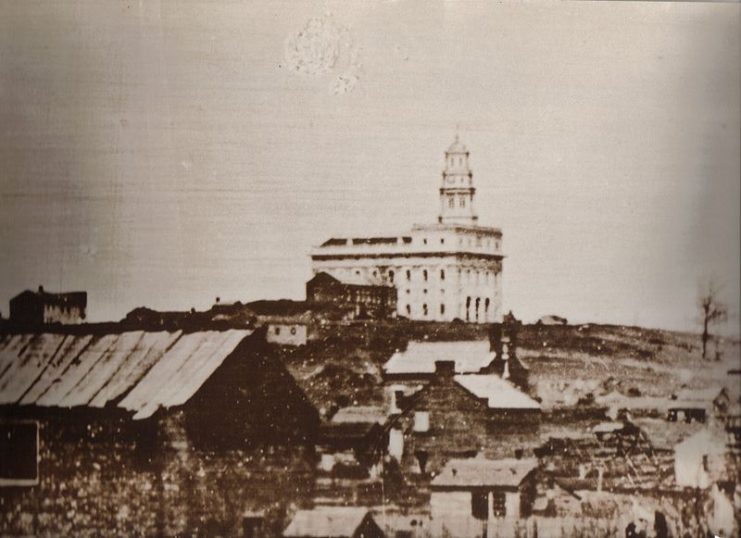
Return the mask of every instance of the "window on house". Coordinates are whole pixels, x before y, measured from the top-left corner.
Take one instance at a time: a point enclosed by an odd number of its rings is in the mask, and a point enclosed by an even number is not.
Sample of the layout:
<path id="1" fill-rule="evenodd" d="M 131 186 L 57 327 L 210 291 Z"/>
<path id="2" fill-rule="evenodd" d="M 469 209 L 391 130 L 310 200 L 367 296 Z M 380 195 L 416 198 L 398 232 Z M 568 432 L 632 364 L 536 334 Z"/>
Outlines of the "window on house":
<path id="1" fill-rule="evenodd" d="M 429 412 L 423 411 L 417 411 L 414 415 L 414 426 L 413 428 L 415 432 L 429 432 Z"/>
<path id="2" fill-rule="evenodd" d="M 274 329 L 274 333 L 277 335 L 279 335 L 281 331 L 280 327 L 275 327 Z"/>
<path id="3" fill-rule="evenodd" d="M 260 516 L 244 516 L 243 519 L 243 538 L 256 538 L 262 536 L 263 526 L 263 518 Z"/>
<path id="4" fill-rule="evenodd" d="M 466 201 L 464 196 L 461 196 L 459 200 L 459 205 L 461 208 L 465 208 L 466 204 Z"/>
<path id="5" fill-rule="evenodd" d="M 473 491 L 471 494 L 471 512 L 473 517 L 480 520 L 488 520 L 488 492 L 484 491 Z"/>
<path id="6" fill-rule="evenodd" d="M 445 273 L 444 269 L 441 269 L 440 272 L 440 280 L 445 280 Z"/>
<path id="7" fill-rule="evenodd" d="M 0 486 L 32 486 L 38 484 L 38 423 L 31 421 L 27 422 L 0 423 Z"/>
<path id="8" fill-rule="evenodd" d="M 448 207 L 452 209 L 455 205 L 454 198 L 453 196 L 449 196 L 448 199 Z"/>
<path id="9" fill-rule="evenodd" d="M 390 270 L 388 273 L 390 283 L 394 283 L 394 278 L 395 274 L 393 270 Z"/>
<path id="10" fill-rule="evenodd" d="M 411 305 L 407 304 L 406 307 L 406 312 L 408 316 L 411 316 Z"/>
<path id="11" fill-rule="evenodd" d="M 406 270 L 406 276 L 407 280 L 411 280 L 411 272 L 410 270 Z"/>
<path id="12" fill-rule="evenodd" d="M 427 244 L 427 238 L 423 238 L 423 244 Z"/>
<path id="13" fill-rule="evenodd" d="M 428 279 L 428 272 L 427 270 L 423 270 L 423 277 L 424 281 L 427 281 Z"/>
<path id="14" fill-rule="evenodd" d="M 427 316 L 428 314 L 428 307 L 426 303 L 424 304 L 423 305 L 423 316 Z"/>
<path id="15" fill-rule="evenodd" d="M 441 304 L 440 307 L 440 312 L 441 314 L 445 314 L 445 304 Z"/>
<path id="16" fill-rule="evenodd" d="M 488 298 L 486 298 L 484 302 L 485 313 L 489 314 L 488 313 L 490 303 L 490 299 Z"/>
<path id="17" fill-rule="evenodd" d="M 294 327 L 293 326 L 290 330 L 291 335 L 296 335 L 297 333 L 297 329 Z"/>
<path id="18" fill-rule="evenodd" d="M 428 460 L 428 452 L 425 450 L 415 450 L 415 456 L 417 460 L 419 467 L 420 473 L 424 474 L 426 471 L 426 464 Z"/>
<path id="19" fill-rule="evenodd" d="M 506 497 L 504 492 L 496 492 L 496 491 L 492 493 L 492 512 L 495 517 L 504 517 L 506 514 Z"/>
<path id="20" fill-rule="evenodd" d="M 444 244 L 445 240 L 444 242 L 444 238 L 441 238 L 440 241 L 441 244 Z"/>

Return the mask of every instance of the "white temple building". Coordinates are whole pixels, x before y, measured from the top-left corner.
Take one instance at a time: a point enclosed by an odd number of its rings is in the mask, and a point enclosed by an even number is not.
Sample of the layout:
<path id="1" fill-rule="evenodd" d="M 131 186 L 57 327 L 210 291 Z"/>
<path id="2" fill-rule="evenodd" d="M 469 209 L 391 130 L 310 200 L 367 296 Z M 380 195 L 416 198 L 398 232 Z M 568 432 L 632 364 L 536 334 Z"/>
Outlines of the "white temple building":
<path id="1" fill-rule="evenodd" d="M 457 318 L 464 321 L 482 323 L 501 321 L 502 311 L 502 234 L 500 229 L 478 225 L 478 218 L 475 211 L 475 191 L 472 172 L 469 166 L 469 152 L 457 137 L 445 153 L 445 165 L 439 190 L 440 208 L 437 223 L 414 225 L 409 233 L 401 236 L 332 238 L 312 250 L 311 257 L 313 274 L 325 272 L 345 283 L 395 286 L 397 290 L 397 315 L 416 320 L 451 321 Z"/>

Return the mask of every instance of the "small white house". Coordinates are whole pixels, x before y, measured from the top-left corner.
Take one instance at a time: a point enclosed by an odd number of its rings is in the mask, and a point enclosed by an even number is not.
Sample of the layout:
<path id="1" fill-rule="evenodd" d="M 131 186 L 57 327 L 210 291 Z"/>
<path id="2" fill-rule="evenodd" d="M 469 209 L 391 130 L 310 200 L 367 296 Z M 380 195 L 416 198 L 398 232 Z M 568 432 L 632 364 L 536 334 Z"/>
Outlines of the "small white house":
<path id="1" fill-rule="evenodd" d="M 459 537 L 474 536 L 482 536 L 483 529 L 492 529 L 504 520 L 512 521 L 530 515 L 535 494 L 535 472 L 538 466 L 537 459 L 505 459 L 493 460 L 478 457 L 467 459 L 451 459 L 431 483 L 431 512 L 433 523 L 438 531 Z"/>
<path id="2" fill-rule="evenodd" d="M 267 342 L 279 345 L 292 346 L 297 346 L 306 345 L 308 338 L 308 331 L 306 323 L 271 323 L 267 325 L 267 331 L 266 338 Z"/>
<path id="3" fill-rule="evenodd" d="M 708 488 L 715 482 L 716 478 L 725 475 L 726 457 L 726 444 L 724 436 L 709 429 L 704 429 L 678 443 L 674 448 L 675 458 L 674 465 L 676 482 L 678 486 L 704 489 Z"/>

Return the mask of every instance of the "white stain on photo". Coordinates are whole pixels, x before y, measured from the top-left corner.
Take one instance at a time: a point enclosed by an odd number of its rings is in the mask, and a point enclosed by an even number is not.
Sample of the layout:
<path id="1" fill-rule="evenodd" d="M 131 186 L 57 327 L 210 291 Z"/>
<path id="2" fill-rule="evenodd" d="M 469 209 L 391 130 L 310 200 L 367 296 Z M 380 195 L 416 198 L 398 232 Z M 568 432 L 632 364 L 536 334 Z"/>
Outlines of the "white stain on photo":
<path id="1" fill-rule="evenodd" d="M 285 41 L 284 58 L 289 70 L 303 75 L 314 76 L 331 75 L 328 91 L 337 95 L 346 93 L 352 90 L 359 80 L 359 73 L 362 66 L 359 60 L 360 50 L 355 43 L 349 29 L 335 21 L 330 13 L 319 17 L 313 17 L 298 31 L 289 35 Z"/>

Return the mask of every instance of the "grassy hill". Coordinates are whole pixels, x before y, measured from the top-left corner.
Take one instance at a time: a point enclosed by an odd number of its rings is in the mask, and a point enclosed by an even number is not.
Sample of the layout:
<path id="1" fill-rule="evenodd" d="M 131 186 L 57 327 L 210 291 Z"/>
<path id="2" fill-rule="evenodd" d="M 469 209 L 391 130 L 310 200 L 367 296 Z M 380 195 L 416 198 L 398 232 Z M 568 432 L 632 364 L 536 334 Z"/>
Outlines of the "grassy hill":
<path id="1" fill-rule="evenodd" d="M 668 396 L 682 387 L 702 388 L 739 382 L 740 377 L 727 372 L 741 368 L 741 342 L 724 338 L 718 341 L 719 360 L 715 360 L 715 346 L 710 347 L 710 361 L 700 358 L 700 338 L 696 335 L 635 327 L 591 324 L 576 326 L 553 326 L 523 325 L 517 353 L 531 369 L 531 384 L 546 408 L 569 404 L 590 393 L 615 390 L 636 396 Z M 488 327 L 469 324 L 398 321 L 358 323 L 351 325 L 334 325 L 323 327 L 317 340 L 297 349 L 282 348 L 279 352 L 286 364 L 312 400 L 325 411 L 334 406 L 380 403 L 383 399 L 380 368 L 395 350 L 404 348 L 409 340 L 454 340 L 487 338 Z"/>

